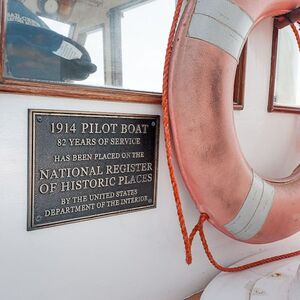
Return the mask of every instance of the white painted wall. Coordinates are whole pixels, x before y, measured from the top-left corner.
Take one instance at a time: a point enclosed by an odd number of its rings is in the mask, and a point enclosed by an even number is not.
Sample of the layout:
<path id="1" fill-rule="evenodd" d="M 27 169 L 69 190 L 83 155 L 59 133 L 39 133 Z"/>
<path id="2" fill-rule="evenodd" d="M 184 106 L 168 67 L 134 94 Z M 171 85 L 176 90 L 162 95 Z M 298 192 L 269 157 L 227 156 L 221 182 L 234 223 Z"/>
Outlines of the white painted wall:
<path id="1" fill-rule="evenodd" d="M 109 112 L 161 114 L 161 106 L 153 105 L 116 103 L 101 101 L 89 101 L 1 94 L 0 99 L 0 257 L 0 300 L 117 300 L 121 299 L 132 300 L 180 300 L 205 286 L 217 273 L 207 260 L 197 238 L 193 248 L 194 262 L 189 268 L 185 263 L 183 245 L 179 229 L 166 163 L 162 130 L 160 138 L 160 149 L 157 208 L 133 213 L 28 232 L 26 230 L 27 200 L 27 108 L 36 108 Z M 300 156 L 300 139 L 299 135 L 300 119 L 294 115 L 266 113 L 270 63 L 272 22 L 268 20 L 259 25 L 249 40 L 246 88 L 245 111 L 235 112 L 238 132 L 245 155 L 249 161 L 260 174 L 270 176 L 287 175 L 298 163 Z M 272 247 L 277 247 L 279 253 L 281 245 L 289 243 L 293 247 L 297 247 L 297 236 L 267 247 L 259 246 L 251 246 L 233 241 L 211 227 L 207 224 L 206 229 L 208 239 L 212 249 L 221 263 L 230 264 L 248 255 Z M 189 228 L 194 225 L 199 215 L 181 183 L 180 183 L 186 218 Z"/>
<path id="2" fill-rule="evenodd" d="M 295 41 L 295 35 L 289 25 L 278 32 L 278 46 L 277 53 L 276 70 L 275 85 L 274 96 L 278 105 L 286 105 L 291 106 L 295 105 L 300 106 L 300 88 L 299 84 L 300 76 L 300 62 L 299 49 L 298 45 Z"/>

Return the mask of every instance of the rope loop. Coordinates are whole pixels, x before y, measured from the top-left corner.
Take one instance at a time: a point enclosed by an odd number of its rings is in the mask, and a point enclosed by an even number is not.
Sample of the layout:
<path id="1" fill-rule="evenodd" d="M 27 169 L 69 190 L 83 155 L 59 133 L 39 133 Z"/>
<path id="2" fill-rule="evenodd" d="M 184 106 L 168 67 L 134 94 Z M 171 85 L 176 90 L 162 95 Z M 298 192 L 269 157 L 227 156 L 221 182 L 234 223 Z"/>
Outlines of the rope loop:
<path id="1" fill-rule="evenodd" d="M 227 267 L 223 266 L 216 261 L 208 245 L 205 235 L 203 226 L 204 224 L 208 219 L 208 215 L 204 213 L 202 213 L 199 220 L 199 233 L 200 237 L 203 247 L 208 259 L 213 266 L 217 269 L 223 272 L 237 272 L 242 271 L 253 268 L 258 266 L 277 261 L 293 257 L 300 255 L 300 250 L 280 255 L 267 258 L 256 261 L 246 264 L 240 266 L 232 267 Z"/>

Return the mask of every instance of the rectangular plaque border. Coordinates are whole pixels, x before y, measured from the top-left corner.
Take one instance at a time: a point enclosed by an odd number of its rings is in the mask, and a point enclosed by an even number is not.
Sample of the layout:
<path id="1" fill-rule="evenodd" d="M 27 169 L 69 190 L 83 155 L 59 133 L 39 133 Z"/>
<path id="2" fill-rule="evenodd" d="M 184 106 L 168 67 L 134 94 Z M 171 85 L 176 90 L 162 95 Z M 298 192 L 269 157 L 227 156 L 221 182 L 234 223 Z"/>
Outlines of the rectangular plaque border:
<path id="1" fill-rule="evenodd" d="M 37 109 L 28 109 L 28 190 L 27 213 L 27 231 L 31 231 L 39 229 L 54 227 L 61 225 L 76 223 L 91 220 L 130 213 L 143 210 L 152 209 L 157 207 L 157 188 L 158 172 L 159 150 L 160 120 L 160 115 L 144 114 L 119 113 L 87 111 L 67 110 Z M 33 225 L 34 223 L 33 217 L 34 217 L 33 207 L 34 201 L 34 185 L 35 155 L 35 133 L 34 118 L 36 114 L 41 115 L 71 116 L 97 117 L 98 116 L 114 118 L 128 118 L 135 119 L 139 118 L 144 119 L 156 119 L 157 124 L 155 134 L 156 140 L 154 154 L 154 166 L 155 170 L 154 175 L 154 180 L 153 203 L 142 207 L 132 208 L 100 214 L 91 216 L 79 217 L 75 219 L 59 221 L 37 225 Z"/>

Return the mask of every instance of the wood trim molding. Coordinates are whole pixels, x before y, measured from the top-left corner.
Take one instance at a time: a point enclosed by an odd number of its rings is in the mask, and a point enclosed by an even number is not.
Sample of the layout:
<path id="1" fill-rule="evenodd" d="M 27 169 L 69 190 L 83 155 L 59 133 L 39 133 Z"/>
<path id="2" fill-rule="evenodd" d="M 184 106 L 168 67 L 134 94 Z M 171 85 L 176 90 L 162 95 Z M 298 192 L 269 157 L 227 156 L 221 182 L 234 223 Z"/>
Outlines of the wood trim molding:
<path id="1" fill-rule="evenodd" d="M 300 108 L 298 107 L 287 106 L 281 105 L 274 105 L 270 107 L 268 107 L 268 112 L 276 112 L 287 113 L 300 114 Z"/>
<path id="2" fill-rule="evenodd" d="M 162 98 L 161 93 L 157 93 L 134 91 L 111 88 L 99 88 L 79 86 L 69 86 L 58 84 L 54 84 L 8 80 L 4 80 L 4 82 L 0 84 L 0 92 L 7 93 L 11 93 L 29 95 L 49 96 L 58 97 L 63 97 L 90 100 L 97 100 L 141 103 L 148 104 L 161 104 Z M 240 101 L 234 101 L 233 105 L 235 110 L 243 110 L 244 107 L 244 83 L 241 83 L 243 87 L 234 93 L 237 93 L 243 97 L 236 98 Z"/>
<path id="3" fill-rule="evenodd" d="M 273 30 L 272 45 L 271 64 L 270 76 L 269 91 L 268 108 L 268 112 L 273 112 L 274 110 L 274 95 L 275 87 L 276 67 L 277 56 L 278 42 L 278 29 L 273 24 Z"/>
<path id="4" fill-rule="evenodd" d="M 111 88 L 99 88 L 80 86 L 74 86 L 58 84 L 53 84 L 33 82 L 10 80 L 4 80 L 0 85 L 0 92 L 30 95 L 62 97 L 91 100 L 105 100 L 109 101 L 132 102 L 150 104 L 161 104 L 162 98 L 161 93 L 156 93 L 126 90 Z M 242 110 L 244 107 L 244 74 L 241 75 L 238 69 L 236 81 L 235 95 L 239 95 L 233 99 L 237 99 L 233 104 L 235 110 Z"/>
<path id="5" fill-rule="evenodd" d="M 111 88 L 98 88 L 86 86 L 54 84 L 27 81 L 7 80 L 5 79 L 1 85 L 0 83 L 0 92 L 34 95 L 47 96 L 62 97 L 91 100 L 102 100 L 126 102 L 133 102 L 153 104 L 161 104 L 161 94 L 159 93 L 143 92 L 126 90 Z"/>
<path id="6" fill-rule="evenodd" d="M 276 78 L 276 65 L 277 61 L 278 41 L 278 32 L 279 32 L 278 28 L 277 28 L 274 23 L 273 28 L 272 48 L 271 63 L 270 78 L 269 91 L 268 108 L 268 112 L 274 112 L 287 113 L 300 114 L 300 107 L 287 106 L 274 103 L 275 84 Z"/>

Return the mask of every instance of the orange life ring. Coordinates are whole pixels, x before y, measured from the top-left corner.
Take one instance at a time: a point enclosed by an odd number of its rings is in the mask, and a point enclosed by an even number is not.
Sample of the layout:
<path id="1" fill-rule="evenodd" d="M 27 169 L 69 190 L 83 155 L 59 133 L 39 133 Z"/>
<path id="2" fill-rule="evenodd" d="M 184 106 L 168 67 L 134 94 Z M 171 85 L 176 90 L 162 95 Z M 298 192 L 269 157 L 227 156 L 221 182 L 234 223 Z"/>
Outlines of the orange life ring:
<path id="1" fill-rule="evenodd" d="M 300 0 L 189 0 L 179 24 L 174 42 L 169 75 L 169 111 L 175 151 L 182 176 L 189 191 L 199 210 L 208 214 L 210 222 L 219 230 L 235 239 L 249 243 L 266 243 L 280 240 L 293 234 L 300 230 L 300 167 L 288 178 L 277 180 L 263 179 L 254 172 L 243 156 L 237 138 L 233 120 L 232 101 L 235 74 L 240 53 L 249 33 L 258 22 L 266 17 L 284 14 L 300 6 Z"/>

